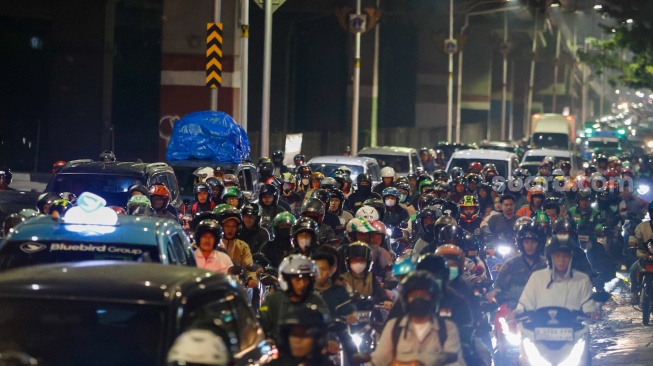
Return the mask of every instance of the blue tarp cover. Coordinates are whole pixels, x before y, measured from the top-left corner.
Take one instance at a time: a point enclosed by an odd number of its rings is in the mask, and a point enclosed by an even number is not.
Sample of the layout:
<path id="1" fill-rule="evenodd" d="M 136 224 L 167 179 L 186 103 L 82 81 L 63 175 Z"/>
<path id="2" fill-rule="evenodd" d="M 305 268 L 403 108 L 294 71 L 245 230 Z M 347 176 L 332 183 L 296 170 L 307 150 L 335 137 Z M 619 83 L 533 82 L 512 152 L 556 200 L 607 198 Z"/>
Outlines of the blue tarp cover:
<path id="1" fill-rule="evenodd" d="M 238 125 L 232 117 L 226 113 L 214 111 L 202 111 L 188 114 L 175 123 L 167 149 L 166 156 L 167 161 L 198 159 L 203 160 L 211 160 L 217 162 L 228 162 L 239 163 L 245 160 L 249 160 L 250 146 L 247 134 L 242 127 Z"/>

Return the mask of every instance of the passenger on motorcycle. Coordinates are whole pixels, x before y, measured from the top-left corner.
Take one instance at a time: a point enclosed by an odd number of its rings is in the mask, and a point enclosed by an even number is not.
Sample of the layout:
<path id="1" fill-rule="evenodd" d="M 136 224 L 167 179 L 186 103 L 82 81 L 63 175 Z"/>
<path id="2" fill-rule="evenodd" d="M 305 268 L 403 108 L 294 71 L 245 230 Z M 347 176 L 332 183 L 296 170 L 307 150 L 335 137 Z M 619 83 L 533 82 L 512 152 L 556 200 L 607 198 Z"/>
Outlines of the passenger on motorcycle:
<path id="1" fill-rule="evenodd" d="M 309 198 L 310 198 L 314 190 L 319 189 L 320 189 L 321 182 L 325 177 L 323 173 L 319 172 L 312 172 L 310 176 L 310 187 L 308 187 L 305 191 L 304 201 L 305 200 Z"/>
<path id="2" fill-rule="evenodd" d="M 154 216 L 161 218 L 167 218 L 172 219 L 177 221 L 179 220 L 176 214 L 171 211 L 174 210 L 175 212 L 174 207 L 170 206 L 171 200 L 171 196 L 170 192 L 166 186 L 162 184 L 158 183 L 153 185 L 149 189 L 149 194 L 152 205 Z"/>
<path id="3" fill-rule="evenodd" d="M 282 190 L 281 194 L 280 199 L 286 202 L 291 207 L 291 211 L 293 212 L 300 207 L 303 201 L 303 197 L 297 192 L 297 184 L 296 177 L 294 173 L 287 172 L 282 174 Z"/>
<path id="4" fill-rule="evenodd" d="M 218 247 L 222 238 L 223 232 L 221 227 L 217 221 L 212 219 L 201 220 L 196 229 L 194 237 L 196 238 L 198 248 L 195 250 L 194 255 L 197 263 L 197 267 L 221 273 L 228 273 L 229 268 L 234 265 L 229 255 L 225 253 L 224 249 Z"/>
<path id="5" fill-rule="evenodd" d="M 440 290 L 432 275 L 425 271 L 417 271 L 406 277 L 402 283 L 402 300 L 406 305 L 407 315 L 389 320 L 385 325 L 376 349 L 372 356 L 371 363 L 375 366 L 390 365 L 394 362 L 405 364 L 418 364 L 427 366 L 444 365 L 465 365 L 458 330 L 452 321 L 441 318 L 435 314 L 440 297 Z"/>
<path id="6" fill-rule="evenodd" d="M 215 208 L 215 203 L 209 199 L 210 193 L 210 189 L 208 184 L 204 183 L 199 183 L 194 186 L 195 202 L 192 206 L 191 211 L 192 216 L 198 212 L 211 211 Z"/>
<path id="7" fill-rule="evenodd" d="M 264 302 L 259 310 L 259 317 L 261 326 L 268 336 L 277 342 L 284 341 L 280 336 L 280 327 L 294 310 L 310 304 L 314 305 L 318 311 L 325 315 L 329 315 L 329 309 L 321 298 L 317 295 L 313 293 L 313 289 L 317 270 L 314 262 L 305 256 L 297 254 L 292 254 L 283 259 L 279 266 L 278 277 L 279 286 L 281 291 L 276 291 L 266 296 Z"/>
<path id="8" fill-rule="evenodd" d="M 518 306 L 515 311 L 516 314 L 549 306 L 562 307 L 572 310 L 581 310 L 594 319 L 598 319 L 599 314 L 594 303 L 591 299 L 592 293 L 592 284 L 586 274 L 572 269 L 572 257 L 577 245 L 575 241 L 568 238 L 561 238 L 554 236 L 546 242 L 545 253 L 549 264 L 547 268 L 532 273 L 520 297 Z"/>
<path id="9" fill-rule="evenodd" d="M 215 177 L 210 177 L 205 180 L 205 183 L 209 186 L 210 190 L 210 197 L 211 201 L 216 205 L 223 203 L 221 198 L 223 190 L 224 190 L 224 186 L 222 182 L 219 178 Z"/>
<path id="10" fill-rule="evenodd" d="M 239 209 L 243 206 L 244 202 L 244 197 L 242 191 L 237 187 L 231 186 L 233 187 L 226 187 L 223 192 L 222 197 L 222 201 L 229 205 L 233 208 Z"/>
<path id="11" fill-rule="evenodd" d="M 512 194 L 507 193 L 502 195 L 499 200 L 502 212 L 499 214 L 491 216 L 488 220 L 488 225 L 483 228 L 486 243 L 493 240 L 501 237 L 508 238 L 514 238 L 514 233 L 513 226 L 518 217 L 515 213 L 514 198 Z"/>
<path id="12" fill-rule="evenodd" d="M 272 226 L 274 233 L 274 239 L 266 243 L 260 248 L 259 252 L 265 256 L 270 262 L 273 267 L 278 267 L 285 256 L 286 256 L 295 251 L 293 248 L 293 242 L 291 236 L 291 228 L 294 228 L 297 224 L 296 219 L 289 213 L 283 212 L 278 214 L 273 221 Z M 296 241 L 294 245 L 298 245 Z M 309 220 L 307 219 L 299 219 L 302 220 Z"/>
<path id="13" fill-rule="evenodd" d="M 328 211 L 332 213 L 338 217 L 340 222 L 340 226 L 344 227 L 346 223 L 350 221 L 353 217 L 349 212 L 344 210 L 345 199 L 345 195 L 340 189 L 335 189 L 330 192 L 329 206 Z"/>
<path id="14" fill-rule="evenodd" d="M 338 216 L 334 213 L 333 213 L 328 209 L 330 208 L 331 190 L 336 189 L 330 186 L 323 186 L 325 187 L 314 191 L 312 194 L 312 198 L 316 198 L 322 202 L 324 207 L 324 216 L 321 222 L 327 225 L 333 229 L 336 236 L 342 235 L 343 230 L 344 226 L 342 225 L 340 220 Z M 329 179 L 334 180 L 331 178 L 326 178 L 323 182 Z"/>
<path id="15" fill-rule="evenodd" d="M 370 270 L 372 265 L 372 253 L 370 247 L 364 242 L 357 241 L 350 244 L 345 250 L 345 264 L 347 271 L 341 277 L 345 283 L 355 293 L 357 293 L 364 297 L 372 297 L 375 303 L 382 303 L 385 309 L 390 310 L 393 304 L 389 299 L 383 287 L 379 281 Z"/>
<path id="16" fill-rule="evenodd" d="M 279 193 L 277 188 L 272 184 L 265 184 L 260 187 L 258 194 L 259 200 L 261 220 L 262 223 L 271 223 L 274 218 L 278 213 L 285 212 L 285 209 L 278 204 L 279 198 Z"/>
<path id="17" fill-rule="evenodd" d="M 381 221 L 373 220 L 369 220 L 354 218 L 348 223 L 347 228 L 351 242 L 359 241 L 368 244 L 372 253 L 372 260 L 373 264 L 371 270 L 374 275 L 384 279 L 392 274 L 386 269 L 392 266 L 393 259 L 390 253 L 384 247 L 386 236 L 386 227 Z M 339 247 L 340 252 L 344 254 L 348 245 L 344 244 Z"/>
<path id="18" fill-rule="evenodd" d="M 270 240 L 271 235 L 268 231 L 260 226 L 260 219 L 259 206 L 255 204 L 248 204 L 242 208 L 241 212 L 243 219 L 243 225 L 237 237 L 248 244 L 252 253 L 258 253 L 261 247 Z"/>
<path id="19" fill-rule="evenodd" d="M 314 220 L 318 223 L 318 245 L 324 244 L 332 240 L 336 239 L 335 233 L 331 227 L 327 225 L 322 222 L 324 218 L 325 212 L 325 207 L 323 202 L 316 198 L 310 198 L 302 203 L 301 213 L 302 217 L 306 217 L 310 218 Z"/>

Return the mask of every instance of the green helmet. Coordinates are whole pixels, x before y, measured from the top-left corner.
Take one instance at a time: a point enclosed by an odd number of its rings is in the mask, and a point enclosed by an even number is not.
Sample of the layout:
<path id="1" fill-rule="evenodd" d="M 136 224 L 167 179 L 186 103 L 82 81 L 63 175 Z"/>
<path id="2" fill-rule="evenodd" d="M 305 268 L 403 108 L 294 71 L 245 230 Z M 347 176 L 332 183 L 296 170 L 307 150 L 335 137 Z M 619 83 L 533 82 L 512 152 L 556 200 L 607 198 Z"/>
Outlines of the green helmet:
<path id="1" fill-rule="evenodd" d="M 296 220 L 295 216 L 288 212 L 281 212 L 275 216 L 272 222 L 274 228 L 276 229 L 279 225 L 284 224 L 284 223 L 289 224 L 289 227 L 291 227 L 295 224 Z"/>
<path id="2" fill-rule="evenodd" d="M 226 209 L 230 208 L 232 207 L 228 204 L 224 203 L 217 206 L 213 209 L 213 213 L 216 214 L 218 214 Z M 231 188 L 230 186 L 229 188 Z"/>
<path id="3" fill-rule="evenodd" d="M 423 180 L 419 185 L 419 192 L 422 193 L 422 189 L 427 186 L 431 186 L 433 182 L 430 180 Z"/>
<path id="4" fill-rule="evenodd" d="M 232 187 L 226 187 L 223 192 L 222 197 L 223 200 L 229 197 L 235 197 L 239 199 L 242 198 L 242 194 L 241 190 L 237 187 L 230 186 Z"/>
<path id="5" fill-rule="evenodd" d="M 143 195 L 135 195 L 131 197 L 130 197 L 128 201 L 127 206 L 128 208 L 137 207 L 151 207 L 151 202 L 149 198 L 147 196 Z"/>
<path id="6" fill-rule="evenodd" d="M 536 211 L 535 223 L 546 223 L 551 224 L 549 216 L 543 211 Z"/>

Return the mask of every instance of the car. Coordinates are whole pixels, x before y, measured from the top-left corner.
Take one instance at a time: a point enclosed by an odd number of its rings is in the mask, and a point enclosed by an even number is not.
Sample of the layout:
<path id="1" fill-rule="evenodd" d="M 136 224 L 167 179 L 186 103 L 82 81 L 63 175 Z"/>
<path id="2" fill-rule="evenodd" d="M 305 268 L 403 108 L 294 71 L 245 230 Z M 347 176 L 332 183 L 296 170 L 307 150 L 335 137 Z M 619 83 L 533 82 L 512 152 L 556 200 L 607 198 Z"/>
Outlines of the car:
<path id="1" fill-rule="evenodd" d="M 500 150 L 500 151 L 513 152 L 517 154 L 520 158 L 523 154 L 522 151 L 518 145 L 514 143 L 509 142 L 495 141 L 489 141 L 485 140 L 478 144 L 479 149 Z"/>
<path id="2" fill-rule="evenodd" d="M 382 147 L 366 147 L 360 150 L 357 155 L 374 158 L 378 163 L 381 168 L 388 166 L 392 167 L 398 176 L 405 176 L 411 172 L 415 172 L 416 168 L 422 168 L 422 163 L 417 151 L 414 148 L 390 146 L 384 146 Z"/>
<path id="3" fill-rule="evenodd" d="M 526 168 L 531 175 L 537 175 L 539 163 L 541 163 L 544 157 L 548 156 L 552 156 L 557 164 L 561 161 L 569 161 L 572 166 L 571 170 L 572 174 L 576 171 L 575 157 L 572 152 L 564 150 L 548 149 L 534 149 L 526 152 L 519 167 L 525 170 Z M 555 169 L 557 166 L 551 168 Z"/>
<path id="4" fill-rule="evenodd" d="M 586 138 L 581 145 L 582 157 L 586 160 L 590 160 L 595 152 L 610 154 L 614 152 L 618 155 L 621 153 L 622 147 L 621 139 L 615 136 L 594 136 Z"/>
<path id="5" fill-rule="evenodd" d="M 188 204 L 195 200 L 194 193 L 194 186 L 197 182 L 197 177 L 192 173 L 197 169 L 201 167 L 210 167 L 215 168 L 219 166 L 227 173 L 236 175 L 239 180 L 239 186 L 244 194 L 251 202 L 256 200 L 259 186 L 257 168 L 252 162 L 232 163 L 219 163 L 211 161 L 199 160 L 180 160 L 168 162 L 174 171 L 179 182 L 180 196 L 184 203 Z"/>
<path id="6" fill-rule="evenodd" d="M 4 361 L 5 356 L 35 361 L 21 364 L 34 365 L 165 366 L 168 352 L 178 335 L 206 321 L 219 327 L 236 365 L 264 364 L 274 357 L 276 350 L 268 342 L 247 302 L 245 293 L 241 286 L 226 275 L 197 268 L 169 266 L 149 263 L 134 263 L 115 261 L 84 261 L 71 263 L 61 263 L 20 268 L 3 273 L 0 277 L 0 308 L 5 315 L 0 320 L 0 352 Z"/>
<path id="7" fill-rule="evenodd" d="M 51 192 L 59 194 L 65 192 L 69 192 L 78 196 L 84 192 L 91 192 L 104 198 L 110 206 L 126 207 L 128 199 L 128 189 L 135 184 L 141 184 L 148 187 L 156 183 L 162 183 L 168 188 L 171 194 L 171 204 L 179 211 L 183 203 L 179 196 L 179 186 L 173 169 L 167 164 L 163 162 L 149 163 L 138 162 L 96 161 L 88 159 L 70 161 L 55 174 L 51 178 L 44 192 Z"/>
<path id="8" fill-rule="evenodd" d="M 355 186 L 358 174 L 366 173 L 370 174 L 372 178 L 373 184 L 377 184 L 381 182 L 380 171 L 380 167 L 376 159 L 368 157 L 352 157 L 333 155 L 335 156 L 323 156 L 315 157 L 308 161 L 307 165 L 310 167 L 312 172 L 321 172 L 326 176 L 330 176 L 334 170 L 341 166 L 345 166 L 349 168 L 351 172 L 350 176 Z"/>
<path id="9" fill-rule="evenodd" d="M 31 218 L 13 228 L 7 237 L 0 244 L 0 271 L 18 267 L 49 263 L 88 260 L 119 260 L 137 262 L 153 262 L 171 265 L 196 266 L 196 261 L 187 236 L 182 228 L 175 220 L 169 219 L 124 215 L 118 215 L 110 208 L 106 207 L 98 196 L 83 192 L 78 199 L 79 206 L 70 209 L 60 218 L 43 215 Z"/>
<path id="10" fill-rule="evenodd" d="M 450 158 L 454 152 L 473 149 L 479 149 L 475 144 L 468 144 L 457 142 L 450 143 L 448 142 L 442 141 L 433 147 L 436 150 L 441 150 L 444 152 L 446 160 Z"/>
<path id="11" fill-rule="evenodd" d="M 467 150 L 455 152 L 450 159 L 446 168 L 447 173 L 450 173 L 453 167 L 461 167 L 466 173 L 470 163 L 475 162 L 479 162 L 483 165 L 490 163 L 495 164 L 498 172 L 498 175 L 507 179 L 512 176 L 512 172 L 519 167 L 518 156 L 514 153 L 496 150 L 477 149 L 479 150 Z"/>

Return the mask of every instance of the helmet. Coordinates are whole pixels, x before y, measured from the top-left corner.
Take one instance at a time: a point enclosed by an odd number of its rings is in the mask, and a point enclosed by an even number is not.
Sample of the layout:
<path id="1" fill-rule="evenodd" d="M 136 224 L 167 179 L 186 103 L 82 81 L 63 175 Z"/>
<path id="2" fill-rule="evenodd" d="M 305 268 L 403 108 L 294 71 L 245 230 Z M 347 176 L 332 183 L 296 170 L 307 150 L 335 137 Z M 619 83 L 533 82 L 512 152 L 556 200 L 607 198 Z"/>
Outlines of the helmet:
<path id="1" fill-rule="evenodd" d="M 333 171 L 334 174 L 337 175 L 342 175 L 351 176 L 351 170 L 348 166 L 344 165 L 342 165 Z"/>
<path id="2" fill-rule="evenodd" d="M 203 182 L 206 183 L 208 185 L 210 190 L 213 191 L 211 190 L 215 187 L 221 187 L 221 189 L 224 188 L 223 182 L 218 178 L 216 177 L 209 177 Z"/>
<path id="3" fill-rule="evenodd" d="M 219 223 L 223 225 L 225 222 L 232 219 L 237 221 L 239 225 L 242 221 L 242 215 L 240 210 L 236 208 L 228 207 L 229 208 L 225 208 L 220 211 L 216 213 Z"/>
<path id="4" fill-rule="evenodd" d="M 298 166 L 302 164 L 306 161 L 306 156 L 303 154 L 296 154 L 293 158 L 293 160 L 296 166 Z"/>
<path id="5" fill-rule="evenodd" d="M 296 178 L 295 174 L 288 172 L 284 173 L 283 172 L 281 179 L 282 179 L 283 189 L 285 191 L 289 190 L 290 191 L 294 191 L 296 183 Z"/>
<path id="6" fill-rule="evenodd" d="M 54 200 L 51 204 L 48 214 L 52 215 L 55 211 L 58 213 L 59 217 L 63 217 L 67 211 L 73 207 L 73 205 L 67 200 L 61 199 L 57 199 L 59 200 Z"/>
<path id="7" fill-rule="evenodd" d="M 301 178 L 308 179 L 310 179 L 312 172 L 310 166 L 306 165 L 300 165 L 296 170 L 298 174 Z"/>
<path id="8" fill-rule="evenodd" d="M 475 162 L 471 162 L 468 166 L 468 171 L 469 173 L 480 174 L 483 170 L 482 164 L 480 162 L 476 161 Z"/>
<path id="9" fill-rule="evenodd" d="M 296 220 L 291 229 L 291 236 L 295 241 L 298 234 L 302 232 L 308 232 L 312 234 L 313 240 L 313 246 L 317 242 L 318 234 L 319 227 L 317 222 L 310 218 L 306 217 L 302 217 Z"/>
<path id="10" fill-rule="evenodd" d="M 395 172 L 393 168 L 391 167 L 385 167 L 383 168 L 382 168 L 380 173 L 382 178 L 394 178 L 395 176 Z"/>
<path id="11" fill-rule="evenodd" d="M 272 159 L 273 161 L 282 160 L 284 159 L 284 152 L 281 150 L 277 150 L 272 153 Z"/>
<path id="12" fill-rule="evenodd" d="M 324 203 L 320 200 L 316 198 L 309 198 L 303 202 L 301 209 L 302 216 L 306 217 L 310 217 L 316 220 L 318 224 L 322 222 L 325 214 L 325 208 Z"/>
<path id="13" fill-rule="evenodd" d="M 527 169 L 517 168 L 513 170 L 512 175 L 515 178 L 520 178 L 524 179 L 530 176 L 530 174 L 528 170 Z"/>
<path id="14" fill-rule="evenodd" d="M 135 214 L 136 210 L 141 207 L 145 209 L 151 209 L 151 201 L 147 196 L 143 195 L 135 195 L 130 197 L 127 203 L 127 210 L 128 214 Z"/>
<path id="15" fill-rule="evenodd" d="M 143 185 L 139 184 L 135 184 L 131 186 L 130 186 L 128 190 L 128 196 L 132 196 L 134 192 L 139 192 L 148 197 L 149 198 L 150 197 L 150 193 L 147 187 Z"/>
<path id="16" fill-rule="evenodd" d="M 458 193 L 464 193 L 467 189 L 467 184 L 468 182 L 466 178 L 462 176 L 460 176 L 453 178 L 453 174 L 452 176 L 452 180 L 451 185 L 454 192 L 458 192 L 457 188 L 461 186 L 463 188 L 461 192 Z"/>
<path id="17" fill-rule="evenodd" d="M 199 240 L 206 232 L 210 233 L 214 236 L 215 240 L 214 250 L 217 248 L 223 236 L 223 231 L 221 226 L 217 220 L 211 219 L 205 219 L 200 221 L 195 230 L 194 238 L 199 245 Z"/>
<path id="18" fill-rule="evenodd" d="M 241 191 L 238 187 L 230 186 L 232 187 L 226 187 L 223 192 L 222 195 L 222 200 L 226 202 L 227 198 L 237 198 L 238 200 L 238 206 L 236 207 L 241 207 L 244 199 L 243 200 L 243 195 Z"/>
<path id="19" fill-rule="evenodd" d="M 455 245 L 447 244 L 438 247 L 435 251 L 435 255 L 442 257 L 447 260 L 450 259 L 457 260 L 459 272 L 461 275 L 464 268 L 465 259 L 465 255 L 461 248 Z"/>
<path id="20" fill-rule="evenodd" d="M 197 194 L 201 192 L 206 192 L 204 193 L 210 194 L 210 188 L 208 184 L 204 183 L 199 183 L 194 186 L 194 194 L 197 199 Z"/>
<path id="21" fill-rule="evenodd" d="M 372 253 L 370 248 L 368 244 L 360 241 L 355 241 L 345 248 L 345 265 L 347 270 L 351 272 L 350 260 L 354 258 L 364 258 L 366 261 L 366 265 L 365 272 L 369 271 L 372 265 Z"/>
<path id="22" fill-rule="evenodd" d="M 483 167 L 482 174 L 486 179 L 486 181 L 490 181 L 488 179 L 488 176 L 492 176 L 492 177 L 498 174 L 498 172 L 495 164 L 491 163 L 488 163 Z"/>
<path id="23" fill-rule="evenodd" d="M 438 169 L 433 172 L 433 180 L 438 181 L 447 181 L 449 177 L 445 170 L 441 170 L 443 169 Z"/>
<path id="24" fill-rule="evenodd" d="M 311 280 L 311 288 L 317 271 L 315 263 L 306 256 L 299 254 L 291 254 L 283 259 L 279 266 L 278 273 L 278 280 L 281 290 L 288 292 L 292 292 L 293 290 L 291 284 L 290 286 L 291 277 L 296 276 L 302 277 L 307 275 Z M 308 293 L 312 292 L 312 288 L 306 292 Z"/>
<path id="25" fill-rule="evenodd" d="M 538 164 L 538 169 L 543 168 L 551 169 L 551 165 L 548 161 L 544 160 Z"/>
<path id="26" fill-rule="evenodd" d="M 590 177 L 592 174 L 597 172 L 597 170 L 596 166 L 592 165 L 589 165 L 585 170 L 585 176 Z"/>
<path id="27" fill-rule="evenodd" d="M 561 203 L 559 198 L 553 197 L 549 197 L 544 200 L 543 207 L 544 210 L 549 209 L 555 209 L 558 214 L 560 211 L 560 207 Z"/>
<path id="28" fill-rule="evenodd" d="M 100 154 L 99 159 L 99 161 L 108 162 L 115 162 L 116 160 L 115 154 L 110 150 L 105 150 Z"/>
<path id="29" fill-rule="evenodd" d="M 395 197 L 398 201 L 399 197 L 399 190 L 394 187 L 388 187 L 383 190 L 381 195 L 384 200 L 386 196 L 390 196 Z"/>
<path id="30" fill-rule="evenodd" d="M 366 182 L 371 186 L 372 184 L 372 178 L 370 174 L 366 173 L 361 173 L 363 174 L 359 174 L 356 178 L 357 182 L 357 184 L 360 188 L 361 182 L 365 181 Z"/>
<path id="31" fill-rule="evenodd" d="M 12 213 L 6 217 L 3 223 L 3 233 L 5 238 L 6 238 L 10 231 L 16 226 L 21 223 L 28 220 L 27 219 L 26 217 L 18 213 Z"/>
<path id="32" fill-rule="evenodd" d="M 225 203 L 223 203 L 218 205 L 214 208 L 212 213 L 217 214 L 219 214 L 225 210 L 231 208 L 231 206 Z"/>
<path id="33" fill-rule="evenodd" d="M 342 212 L 344 205 L 345 201 L 345 197 L 344 193 L 340 190 L 339 189 L 335 189 L 330 192 L 329 206 L 331 204 L 331 200 L 335 199 L 334 198 L 339 200 L 339 205 L 337 211 L 337 215 L 340 216 Z"/>
<path id="34" fill-rule="evenodd" d="M 277 187 L 271 184 L 265 184 L 260 187 L 258 195 L 259 199 L 259 204 L 263 207 L 269 207 L 278 206 L 279 194 Z M 264 195 L 269 195 L 273 197 L 273 202 L 269 205 L 265 204 L 262 199 Z"/>
<path id="35" fill-rule="evenodd" d="M 231 358 L 230 353 L 224 339 L 213 331 L 208 329 L 190 329 L 185 331 L 178 336 L 168 352 L 167 359 L 168 364 L 183 365 L 188 365 L 225 366 L 230 364 Z"/>
<path id="36" fill-rule="evenodd" d="M 235 174 L 225 174 L 223 177 L 223 185 L 226 187 L 231 184 L 232 185 L 236 187 L 240 186 L 239 185 L 239 181 Z"/>
<path id="37" fill-rule="evenodd" d="M 426 290 L 429 294 L 431 298 L 431 302 L 430 303 L 434 311 L 440 299 L 440 290 L 435 278 L 429 271 L 421 270 L 409 274 L 401 283 L 401 295 L 403 300 L 408 303 L 407 299 L 411 292 L 418 290 Z"/>
<path id="38" fill-rule="evenodd" d="M 471 222 L 477 218 L 479 213 L 479 206 L 478 202 L 474 196 L 464 196 L 461 200 L 459 204 L 462 212 L 461 217 L 464 221 Z M 474 212 L 470 215 L 465 214 L 464 209 L 466 207 L 470 207 L 474 208 Z"/>
<path id="39" fill-rule="evenodd" d="M 555 166 L 556 162 L 556 161 L 555 157 L 551 156 L 552 155 L 548 155 L 544 157 L 543 160 L 544 161 L 548 163 L 550 168 L 552 168 Z"/>
<path id="40" fill-rule="evenodd" d="M 559 234 L 561 232 L 568 232 L 572 236 L 577 237 L 577 225 L 575 220 L 568 218 L 563 216 L 559 218 L 553 223 L 552 230 L 552 234 L 555 235 Z"/>
<path id="41" fill-rule="evenodd" d="M 463 168 L 455 166 L 457 167 L 453 167 L 450 172 L 450 176 L 452 180 L 455 180 L 459 178 L 464 178 L 464 173 Z"/>
<path id="42" fill-rule="evenodd" d="M 163 205 L 157 210 L 164 210 L 170 204 L 171 200 L 171 196 L 170 192 L 166 186 L 160 183 L 156 183 L 149 188 L 150 200 L 152 201 L 154 197 L 159 197 L 163 198 Z"/>
<path id="43" fill-rule="evenodd" d="M 417 210 L 420 211 L 426 207 L 429 206 L 435 205 L 439 200 L 433 193 L 429 193 L 421 195 L 420 195 L 417 202 Z"/>
<path id="44" fill-rule="evenodd" d="M 570 169 L 572 168 L 571 163 L 570 161 L 566 160 L 560 162 L 560 169 L 564 171 L 564 169 Z"/>
<path id="45" fill-rule="evenodd" d="M 474 173 L 469 173 L 466 177 L 468 184 L 474 182 L 479 185 L 482 181 L 482 177 L 478 174 Z"/>
<path id="46" fill-rule="evenodd" d="M 36 206 L 38 211 L 43 214 L 47 214 L 47 212 L 45 212 L 45 205 L 47 204 L 49 205 L 56 200 L 61 198 L 57 194 L 53 193 L 43 193 L 38 198 Z"/>
<path id="47" fill-rule="evenodd" d="M 577 241 L 571 237 L 563 239 L 557 235 L 553 235 L 552 237 L 547 240 L 544 250 L 546 255 L 549 260 L 549 267 L 553 266 L 552 265 L 552 261 L 550 259 L 553 253 L 560 251 L 571 253 L 578 247 Z"/>
<path id="48" fill-rule="evenodd" d="M 449 269 L 448 264 L 444 258 L 433 253 L 423 254 L 418 260 L 415 269 L 419 271 L 427 271 L 431 273 L 434 277 L 442 279 L 444 285 L 449 278 Z"/>
<path id="49" fill-rule="evenodd" d="M 392 273 L 395 277 L 398 276 L 403 276 L 409 274 L 415 270 L 416 262 L 416 256 L 411 253 L 407 253 L 409 254 L 404 254 L 397 258 L 392 268 Z"/>
<path id="50" fill-rule="evenodd" d="M 556 168 L 556 170 L 555 168 L 551 174 L 551 175 L 555 177 L 564 177 L 564 171 L 563 173 L 562 169 Z"/>
<path id="51" fill-rule="evenodd" d="M 458 220 L 460 215 L 459 210 L 459 208 L 457 204 L 451 201 L 446 201 L 442 203 L 441 207 L 441 211 L 444 216 L 450 216 L 456 220 Z"/>
<path id="52" fill-rule="evenodd" d="M 277 214 L 272 221 L 272 225 L 274 230 L 277 235 L 279 234 L 280 226 L 285 224 L 288 228 L 288 234 L 290 234 L 290 230 L 296 222 L 295 216 L 288 212 L 282 212 Z"/>
<path id="53" fill-rule="evenodd" d="M 311 303 L 307 303 L 300 306 L 296 306 L 289 310 L 280 324 L 281 338 L 283 340 L 287 340 L 291 327 L 297 325 L 301 326 L 306 329 L 307 333 L 317 341 L 317 343 L 313 349 L 321 351 L 326 345 L 326 336 L 328 329 L 328 315 L 325 313 L 318 310 L 316 305 Z M 285 345 L 282 340 L 279 348 L 283 349 Z"/>
<path id="54" fill-rule="evenodd" d="M 263 180 L 273 175 L 275 170 L 274 165 L 271 160 L 265 160 L 261 162 L 260 162 L 258 166 L 258 169 L 259 177 Z"/>
<path id="55" fill-rule="evenodd" d="M 533 187 L 529 189 L 527 198 L 529 203 L 532 203 L 532 199 L 537 196 L 544 200 L 545 198 L 544 188 L 541 186 L 533 186 Z"/>
<path id="56" fill-rule="evenodd" d="M 531 225 L 522 225 L 517 232 L 517 246 L 520 251 L 524 254 L 523 239 L 535 239 L 538 243 L 538 247 L 536 253 L 540 254 L 544 246 L 543 238 L 547 238 L 538 233 L 536 228 Z"/>
<path id="57" fill-rule="evenodd" d="M 325 204 L 329 204 L 331 196 L 329 191 L 321 188 L 321 189 L 314 190 L 310 197 L 313 198 L 319 199 L 321 201 Z"/>
<path id="58" fill-rule="evenodd" d="M 593 191 L 589 188 L 580 188 L 578 191 L 578 200 L 585 199 L 592 201 L 594 201 L 594 196 Z"/>
<path id="59" fill-rule="evenodd" d="M 462 247 L 464 235 L 463 230 L 458 226 L 454 224 L 450 224 L 442 227 L 438 235 L 440 245 L 441 244 L 451 244 Z"/>
<path id="60" fill-rule="evenodd" d="M 433 233 L 437 235 L 443 227 L 447 226 L 448 225 L 456 225 L 457 223 L 455 219 L 453 217 L 449 216 L 442 216 L 438 218 L 434 224 Z"/>
<path id="61" fill-rule="evenodd" d="M 418 190 L 420 194 L 426 193 L 425 192 L 425 188 L 429 188 L 432 187 L 433 183 L 431 180 L 423 180 L 419 183 L 418 188 Z"/>
<path id="62" fill-rule="evenodd" d="M 552 231 L 551 226 L 551 221 L 548 215 L 543 211 L 536 211 L 535 219 L 532 225 L 533 225 L 540 234 L 547 237 L 551 235 Z"/>
<path id="63" fill-rule="evenodd" d="M 369 198 L 363 202 L 363 206 L 371 206 L 375 208 L 378 213 L 379 217 L 379 220 L 383 220 L 384 215 L 385 213 L 386 207 L 382 200 L 378 198 Z"/>
<path id="64" fill-rule="evenodd" d="M 428 233 L 432 233 L 435 223 L 437 222 L 438 216 L 437 210 L 435 206 L 427 206 L 419 211 L 417 221 L 424 231 Z"/>
<path id="65" fill-rule="evenodd" d="M 364 205 L 357 210 L 355 216 L 360 219 L 374 220 L 378 220 L 379 218 L 379 214 L 377 210 L 372 206 L 366 206 Z"/>
<path id="66" fill-rule="evenodd" d="M 395 187 L 399 192 L 399 202 L 404 203 L 406 202 L 410 193 L 410 184 L 407 182 L 397 182 L 395 186 Z M 405 194 L 401 192 L 404 191 L 408 192 L 408 194 Z"/>

